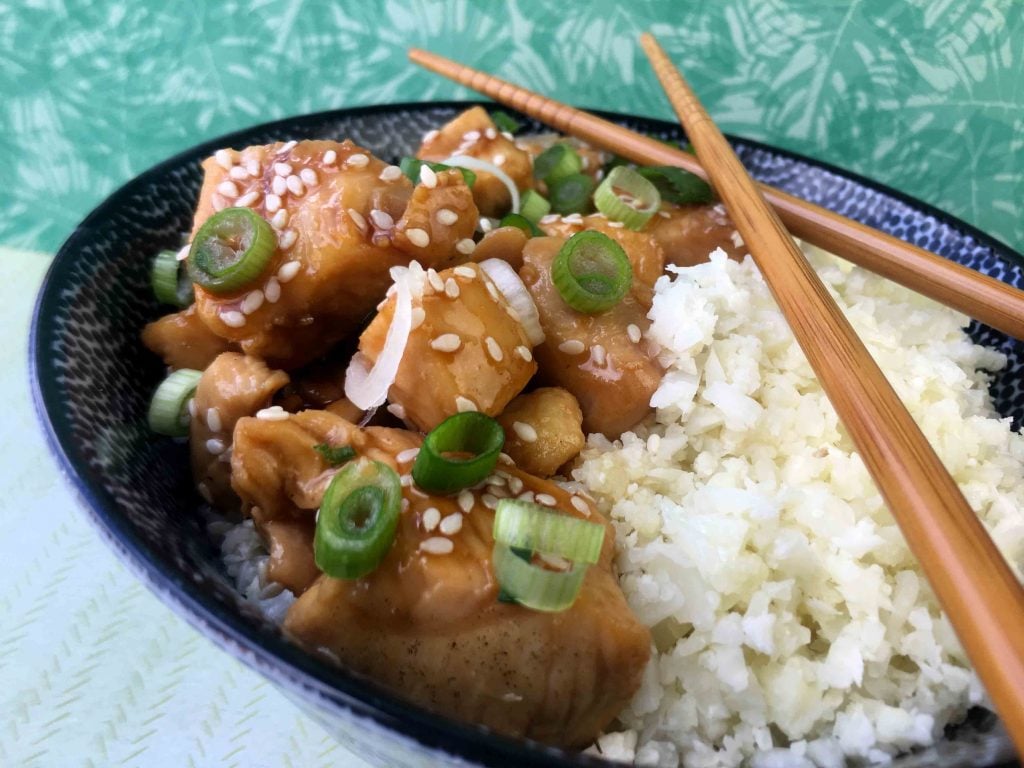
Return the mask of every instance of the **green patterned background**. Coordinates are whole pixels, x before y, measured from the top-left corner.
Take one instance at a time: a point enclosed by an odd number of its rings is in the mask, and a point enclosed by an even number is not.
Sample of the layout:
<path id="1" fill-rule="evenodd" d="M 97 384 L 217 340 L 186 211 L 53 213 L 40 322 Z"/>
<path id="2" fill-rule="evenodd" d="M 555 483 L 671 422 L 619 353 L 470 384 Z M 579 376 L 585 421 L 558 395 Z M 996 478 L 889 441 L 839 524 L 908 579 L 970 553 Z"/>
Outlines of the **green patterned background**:
<path id="1" fill-rule="evenodd" d="M 255 123 L 302 112 L 381 102 L 460 98 L 472 95 L 405 64 L 408 45 L 430 48 L 572 103 L 669 118 L 669 111 L 635 43 L 643 29 L 656 32 L 725 129 L 827 160 L 884 182 L 960 216 L 1024 251 L 1024 4 L 1023 0 L 685 1 L 538 0 L 501 2 L 234 0 L 0 0 L 0 271 L 0 329 L 13 330 L 0 355 L 0 565 L 0 765 L 13 767 L 200 766 L 357 768 L 361 764 L 261 679 L 202 638 L 160 603 L 116 561 L 85 521 L 49 455 L 32 413 L 26 372 L 28 315 L 47 260 L 35 252 L 52 252 L 87 211 L 112 190 L 152 164 L 205 139 Z"/>

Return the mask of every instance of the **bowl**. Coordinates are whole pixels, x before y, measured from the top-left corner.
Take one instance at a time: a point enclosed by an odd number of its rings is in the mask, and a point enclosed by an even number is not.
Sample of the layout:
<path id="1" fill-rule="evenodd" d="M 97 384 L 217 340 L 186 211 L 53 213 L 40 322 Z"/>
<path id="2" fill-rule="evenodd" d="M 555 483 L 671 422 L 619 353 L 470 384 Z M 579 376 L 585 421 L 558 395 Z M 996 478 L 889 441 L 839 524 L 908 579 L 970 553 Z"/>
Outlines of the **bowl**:
<path id="1" fill-rule="evenodd" d="M 485 728 L 459 723 L 409 704 L 370 681 L 305 653 L 243 601 L 224 572 L 218 549 L 209 536 L 190 477 L 186 445 L 151 434 L 144 423 L 149 395 L 164 374 L 163 364 L 142 346 L 139 336 L 143 324 L 163 314 L 149 288 L 149 260 L 159 249 L 179 247 L 181 233 L 189 230 L 201 180 L 200 160 L 219 148 L 307 138 L 340 139 L 349 137 L 391 161 L 414 151 L 422 135 L 476 102 L 378 106 L 323 112 L 252 127 L 194 147 L 150 169 L 120 188 L 80 223 L 56 255 L 39 294 L 33 321 L 30 349 L 35 405 L 54 454 L 102 537 L 157 596 L 225 650 L 265 676 L 363 758 L 381 766 L 529 766 L 561 768 L 608 765 L 600 759 L 499 736 Z M 1023 257 L 961 221 L 885 187 L 827 165 L 750 141 L 733 139 L 741 158 L 756 178 L 1022 288 Z M 898 758 L 894 766 L 992 766 L 1013 758 L 1012 748 L 993 715 L 978 708 L 937 746 Z M 1010 362 L 990 383 L 995 406 L 1019 428 L 1024 411 L 1020 372 L 1024 361 L 1024 344 L 975 322 L 968 331 L 976 342 L 1000 349 Z M 679 140 L 683 135 L 673 123 L 603 112 L 606 118 L 661 138 Z M 527 130 L 544 130 L 538 123 L 520 116 Z"/>

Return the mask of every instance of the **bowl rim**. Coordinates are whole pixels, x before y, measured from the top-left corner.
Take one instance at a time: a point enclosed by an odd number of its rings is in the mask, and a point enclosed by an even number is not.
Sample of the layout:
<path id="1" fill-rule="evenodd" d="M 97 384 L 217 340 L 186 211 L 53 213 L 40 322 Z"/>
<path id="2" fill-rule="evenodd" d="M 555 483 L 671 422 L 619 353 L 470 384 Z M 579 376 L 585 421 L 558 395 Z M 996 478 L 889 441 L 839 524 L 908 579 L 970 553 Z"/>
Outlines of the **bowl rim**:
<path id="1" fill-rule="evenodd" d="M 65 449 L 61 435 L 69 436 L 69 422 L 62 412 L 52 364 L 43 343 L 53 334 L 53 319 L 43 311 L 59 297 L 61 273 L 92 225 L 106 216 L 108 209 L 118 207 L 147 181 L 259 132 L 279 131 L 283 137 L 300 134 L 303 125 L 347 117 L 439 109 L 461 110 L 474 106 L 495 107 L 495 102 L 476 100 L 451 100 L 367 105 L 301 114 L 242 128 L 194 145 L 148 168 L 112 192 L 79 223 L 56 252 L 39 289 L 32 314 L 28 351 L 32 397 L 36 414 L 63 478 L 103 539 L 130 571 L 169 608 L 255 671 L 307 698 L 316 698 L 388 732 L 390 736 L 414 741 L 423 748 L 486 766 L 517 765 L 539 768 L 607 768 L 608 761 L 530 741 L 507 738 L 478 725 L 464 723 L 410 704 L 371 681 L 321 660 L 280 635 L 264 632 L 238 612 L 230 610 L 159 556 L 119 511 L 115 500 L 102 486 L 94 469 Z M 754 140 L 728 135 L 730 141 L 837 175 L 916 209 L 990 249 L 996 257 L 1024 269 L 1024 256 L 992 236 L 930 204 L 842 167 Z M 680 131 L 676 123 L 642 115 L 596 110 L 589 111 L 612 121 L 641 121 L 653 130 Z"/>

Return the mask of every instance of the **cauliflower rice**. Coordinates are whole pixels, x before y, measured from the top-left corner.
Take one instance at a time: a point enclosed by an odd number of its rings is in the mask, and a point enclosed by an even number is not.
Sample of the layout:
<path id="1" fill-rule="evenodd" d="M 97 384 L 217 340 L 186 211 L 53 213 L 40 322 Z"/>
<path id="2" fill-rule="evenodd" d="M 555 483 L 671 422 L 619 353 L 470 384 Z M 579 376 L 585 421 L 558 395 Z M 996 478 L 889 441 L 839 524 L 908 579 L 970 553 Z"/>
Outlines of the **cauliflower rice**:
<path id="1" fill-rule="evenodd" d="M 929 744 L 973 705 L 986 703 L 982 688 L 879 494 L 751 259 L 738 264 L 716 250 L 707 264 L 672 271 L 657 282 L 648 338 L 659 346 L 667 374 L 652 400 L 655 416 L 614 443 L 593 434 L 573 477 L 587 487 L 616 527 L 621 584 L 634 611 L 652 629 L 655 649 L 641 689 L 619 719 L 627 730 L 602 737 L 596 746 L 607 757 L 665 766 L 840 766 L 845 762 L 881 762 L 906 749 Z M 973 344 L 964 331 L 965 317 L 806 245 L 813 264 L 1019 575 L 1024 554 L 1024 439 L 992 410 L 985 373 L 1005 365 L 1002 354 Z"/>

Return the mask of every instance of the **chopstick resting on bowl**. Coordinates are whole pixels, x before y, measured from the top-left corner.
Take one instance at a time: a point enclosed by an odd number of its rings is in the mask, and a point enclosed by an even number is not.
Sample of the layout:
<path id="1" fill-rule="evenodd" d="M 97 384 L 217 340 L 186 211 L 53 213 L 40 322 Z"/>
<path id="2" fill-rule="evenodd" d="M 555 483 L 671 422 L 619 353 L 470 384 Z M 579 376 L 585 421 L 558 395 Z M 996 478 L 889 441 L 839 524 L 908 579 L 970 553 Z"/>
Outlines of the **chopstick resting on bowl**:
<path id="1" fill-rule="evenodd" d="M 1024 293 L 1002 282 L 862 224 L 766 185 L 759 188 L 792 234 L 1014 337 L 1024 339 Z M 682 168 L 703 178 L 708 178 L 698 159 L 688 153 L 590 114 L 427 51 L 411 48 L 408 56 L 416 64 L 481 93 L 540 121 L 563 133 L 570 134 L 643 165 L 670 165 Z"/>
<path id="2" fill-rule="evenodd" d="M 772 211 L 730 146 L 656 40 L 647 33 L 641 37 L 642 45 L 713 185 L 723 201 L 788 322 L 911 547 L 1010 732 L 1020 753 L 1024 754 L 1024 591 L 956 484 L 776 214 Z"/>

